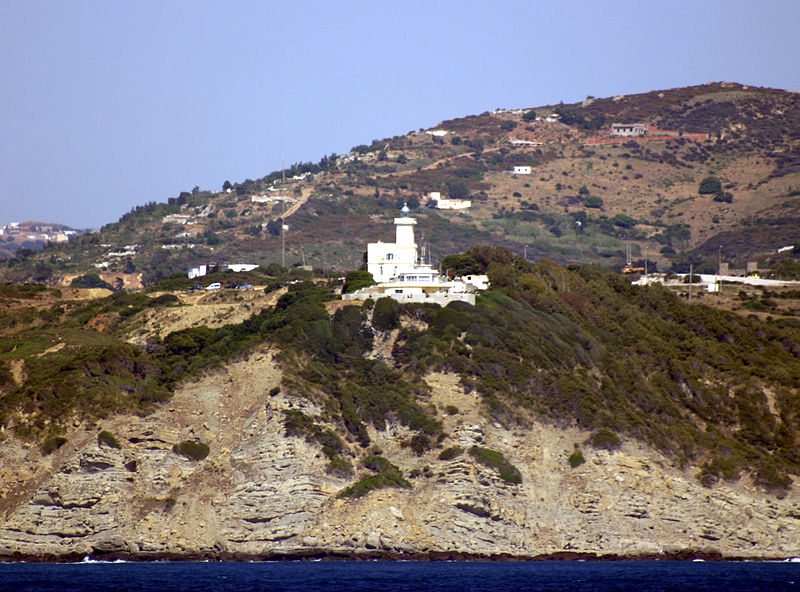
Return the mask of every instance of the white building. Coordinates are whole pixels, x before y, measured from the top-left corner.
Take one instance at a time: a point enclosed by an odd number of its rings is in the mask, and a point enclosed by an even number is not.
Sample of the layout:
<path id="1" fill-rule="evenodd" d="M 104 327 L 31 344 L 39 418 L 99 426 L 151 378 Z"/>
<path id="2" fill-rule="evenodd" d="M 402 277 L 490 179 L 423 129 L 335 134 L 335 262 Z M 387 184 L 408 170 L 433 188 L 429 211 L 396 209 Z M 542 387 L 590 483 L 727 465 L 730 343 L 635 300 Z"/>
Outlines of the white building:
<path id="1" fill-rule="evenodd" d="M 188 268 L 188 278 L 192 279 L 204 276 L 216 270 L 217 268 L 216 264 L 205 264 Z M 237 272 L 250 271 L 258 267 L 258 264 L 235 263 L 233 264 L 224 264 L 219 267 L 219 271 L 230 271 Z"/>
<path id="2" fill-rule="evenodd" d="M 471 200 L 457 199 L 447 199 L 442 197 L 440 192 L 429 192 L 427 197 L 431 200 L 436 201 L 436 209 L 451 209 L 453 210 L 466 209 L 471 207 Z"/>
<path id="3" fill-rule="evenodd" d="M 401 217 L 393 219 L 396 227 L 396 243 L 385 243 L 380 241 L 376 243 L 369 243 L 367 247 L 367 271 L 371 273 L 376 282 L 385 282 L 397 277 L 400 272 L 413 269 L 417 262 L 417 246 L 414 240 L 413 226 L 417 223 L 415 219 L 408 216 L 409 211 L 408 207 L 404 205 Z"/>
<path id="4" fill-rule="evenodd" d="M 523 175 L 530 175 L 531 173 L 531 166 L 524 165 L 526 166 L 514 166 L 512 170 L 513 175 L 514 174 Z"/>
<path id="5" fill-rule="evenodd" d="M 487 290 L 489 287 L 489 280 L 487 275 L 470 274 L 470 275 L 463 276 L 463 279 L 466 283 L 471 285 L 480 290 Z"/>
<path id="6" fill-rule="evenodd" d="M 542 146 L 543 142 L 539 141 L 535 141 L 516 139 L 509 140 L 511 144 L 521 146 Z"/>
<path id="7" fill-rule="evenodd" d="M 447 209 L 454 210 L 467 209 L 471 207 L 471 200 L 453 199 L 440 199 L 437 203 L 437 209 L 441 209 L 443 210 Z"/>
<path id="8" fill-rule="evenodd" d="M 369 243 L 367 250 L 367 269 L 378 284 L 341 296 L 346 300 L 365 300 L 369 298 L 375 299 L 385 296 L 404 302 L 426 302 L 444 305 L 453 301 L 463 301 L 474 305 L 476 291 L 488 288 L 488 278 L 484 276 L 473 276 L 473 281 L 465 281 L 461 279 L 450 280 L 442 276 L 429 264 L 421 263 L 418 258 L 413 228 L 417 220 L 408 216 L 409 208 L 404 205 L 401 217 L 393 219 L 396 229 L 396 243 Z"/>
<path id="9" fill-rule="evenodd" d="M 233 264 L 225 264 L 221 266 L 221 271 L 226 271 L 241 272 L 250 271 L 258 267 L 258 264 L 235 263 Z"/>
<path id="10" fill-rule="evenodd" d="M 207 275 L 210 266 L 204 264 L 198 266 L 190 267 L 188 271 L 188 278 L 191 279 Z"/>
<path id="11" fill-rule="evenodd" d="M 627 137 L 640 137 L 646 135 L 647 127 L 644 123 L 632 123 L 628 124 L 622 123 L 612 123 L 611 130 L 611 135 Z"/>

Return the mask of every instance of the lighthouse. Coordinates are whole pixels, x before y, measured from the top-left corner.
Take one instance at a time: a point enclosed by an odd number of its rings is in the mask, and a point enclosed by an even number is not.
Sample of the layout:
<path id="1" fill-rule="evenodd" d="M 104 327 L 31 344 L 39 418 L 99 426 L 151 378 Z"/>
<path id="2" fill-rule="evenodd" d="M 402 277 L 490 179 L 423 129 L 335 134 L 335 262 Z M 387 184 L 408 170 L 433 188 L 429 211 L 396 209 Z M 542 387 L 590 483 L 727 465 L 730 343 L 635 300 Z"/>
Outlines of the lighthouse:
<path id="1" fill-rule="evenodd" d="M 396 230 L 396 243 L 385 243 L 381 241 L 367 244 L 367 269 L 373 276 L 376 282 L 385 282 L 397 277 L 404 272 L 414 269 L 417 263 L 417 246 L 414 235 L 414 227 L 417 223 L 416 219 L 409 216 L 410 209 L 404 204 L 400 217 L 394 218 L 394 223 Z"/>

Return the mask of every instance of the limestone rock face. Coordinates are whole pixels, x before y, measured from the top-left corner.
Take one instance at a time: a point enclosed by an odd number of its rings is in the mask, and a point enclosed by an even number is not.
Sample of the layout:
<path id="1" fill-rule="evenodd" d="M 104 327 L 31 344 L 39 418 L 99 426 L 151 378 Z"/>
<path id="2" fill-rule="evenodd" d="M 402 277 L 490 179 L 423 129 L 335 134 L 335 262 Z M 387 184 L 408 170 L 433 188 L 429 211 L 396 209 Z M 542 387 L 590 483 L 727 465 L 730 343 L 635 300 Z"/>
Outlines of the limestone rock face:
<path id="1" fill-rule="evenodd" d="M 567 551 L 632 555 L 685 550 L 712 551 L 733 557 L 786 557 L 800 555 L 800 497 L 797 484 L 783 500 L 758 490 L 746 479 L 705 489 L 691 471 L 679 469 L 657 453 L 632 441 L 613 453 L 583 448 L 586 463 L 572 469 L 566 458 L 589 434 L 536 423 L 524 428 L 505 428 L 481 416 L 476 395 L 464 393 L 454 376 L 430 375 L 434 406 L 454 405 L 460 412 L 442 417 L 449 445 L 465 450 L 449 460 L 440 460 L 436 449 L 419 458 L 399 444 L 409 434 L 397 424 L 369 433 L 375 443 L 412 483 L 413 489 L 378 489 L 358 499 L 337 499 L 335 495 L 359 476 L 343 479 L 326 473 L 328 462 L 319 445 L 284 433 L 285 410 L 297 409 L 310 416 L 321 416 L 322 409 L 305 399 L 270 393 L 281 378 L 270 351 L 261 351 L 217 374 L 183 387 L 162 409 L 147 417 L 117 417 L 99 426 L 75 428 L 62 448 L 43 458 L 37 447 L 8 437 L 0 450 L 0 555 L 19 553 L 35 555 L 95 552 L 140 553 L 236 553 L 260 555 L 318 550 L 336 552 L 387 551 L 397 553 L 453 552 L 529 556 Z M 522 474 L 522 484 L 505 483 L 493 469 L 477 463 L 467 452 L 474 444 L 500 451 Z M 196 461 L 173 452 L 173 444 L 194 439 L 209 443 L 209 457 Z M 98 429 L 110 430 L 122 445 L 117 450 L 97 440 Z"/>

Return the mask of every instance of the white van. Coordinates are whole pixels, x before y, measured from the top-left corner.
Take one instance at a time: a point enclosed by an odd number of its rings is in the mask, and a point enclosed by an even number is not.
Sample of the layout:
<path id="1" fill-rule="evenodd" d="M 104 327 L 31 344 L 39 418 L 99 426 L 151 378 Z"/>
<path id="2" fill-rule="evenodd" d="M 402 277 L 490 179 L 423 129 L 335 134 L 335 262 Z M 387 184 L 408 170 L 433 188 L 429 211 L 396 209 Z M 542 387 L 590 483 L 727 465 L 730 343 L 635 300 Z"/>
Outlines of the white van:
<path id="1" fill-rule="evenodd" d="M 219 282 L 215 282 L 210 284 L 204 289 L 207 291 L 220 290 L 221 288 L 221 283 Z"/>

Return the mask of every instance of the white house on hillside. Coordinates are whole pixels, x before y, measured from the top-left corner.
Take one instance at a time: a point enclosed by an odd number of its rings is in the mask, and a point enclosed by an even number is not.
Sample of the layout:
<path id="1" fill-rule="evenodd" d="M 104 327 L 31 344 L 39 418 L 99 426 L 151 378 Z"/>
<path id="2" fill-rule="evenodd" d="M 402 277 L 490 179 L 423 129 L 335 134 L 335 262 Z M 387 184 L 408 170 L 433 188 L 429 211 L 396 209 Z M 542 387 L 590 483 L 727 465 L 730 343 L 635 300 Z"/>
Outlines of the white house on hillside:
<path id="1" fill-rule="evenodd" d="M 627 137 L 640 137 L 646 135 L 647 127 L 644 123 L 612 123 L 611 130 L 611 135 Z"/>
<path id="2" fill-rule="evenodd" d="M 441 210 L 448 209 L 456 210 L 463 209 L 467 209 L 471 207 L 471 200 L 442 198 L 441 193 L 439 192 L 428 192 L 428 198 L 436 202 L 436 208 Z"/>

